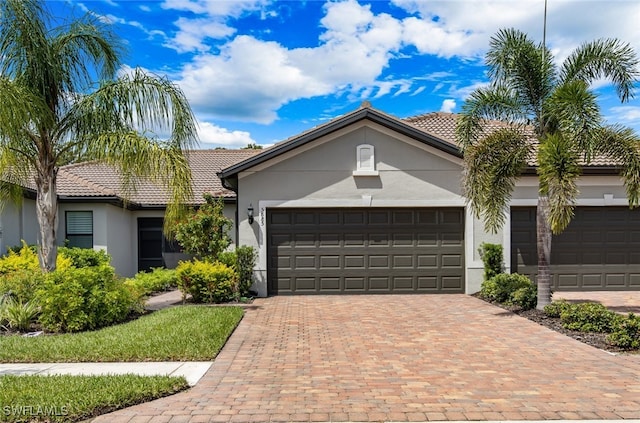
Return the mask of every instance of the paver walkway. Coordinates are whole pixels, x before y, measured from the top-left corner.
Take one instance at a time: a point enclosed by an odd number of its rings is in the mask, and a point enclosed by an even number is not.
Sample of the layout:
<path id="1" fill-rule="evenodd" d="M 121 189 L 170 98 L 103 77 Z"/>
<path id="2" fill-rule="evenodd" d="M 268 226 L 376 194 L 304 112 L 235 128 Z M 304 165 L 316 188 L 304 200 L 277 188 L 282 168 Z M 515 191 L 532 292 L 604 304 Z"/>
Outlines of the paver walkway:
<path id="1" fill-rule="evenodd" d="M 463 295 L 394 295 L 390 296 L 335 296 L 275 297 L 256 300 L 206 375 L 189 391 L 99 417 L 96 422 L 132 422 L 369 421 L 597 419 L 640 419 L 640 356 L 613 355 L 586 345 L 471 297 Z"/>

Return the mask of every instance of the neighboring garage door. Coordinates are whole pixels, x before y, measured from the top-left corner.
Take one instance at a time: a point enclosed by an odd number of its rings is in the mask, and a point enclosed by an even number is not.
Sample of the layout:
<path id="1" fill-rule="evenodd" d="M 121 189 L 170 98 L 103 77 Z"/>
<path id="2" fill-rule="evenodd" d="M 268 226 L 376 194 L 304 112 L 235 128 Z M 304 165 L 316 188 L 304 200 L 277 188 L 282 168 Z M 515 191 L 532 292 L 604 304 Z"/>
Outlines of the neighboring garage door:
<path id="1" fill-rule="evenodd" d="M 267 209 L 268 267 L 268 294 L 387 293 L 460 293 L 464 291 L 464 209 L 377 209 L 278 209 Z"/>
<path id="2" fill-rule="evenodd" d="M 631 210 L 627 207 L 578 207 L 575 211 L 575 216 L 567 229 L 559 235 L 553 237 L 551 257 L 552 289 L 561 290 L 640 290 L 640 210 Z M 511 271 L 533 276 L 537 273 L 536 234 L 536 209 L 532 207 L 511 209 Z"/>

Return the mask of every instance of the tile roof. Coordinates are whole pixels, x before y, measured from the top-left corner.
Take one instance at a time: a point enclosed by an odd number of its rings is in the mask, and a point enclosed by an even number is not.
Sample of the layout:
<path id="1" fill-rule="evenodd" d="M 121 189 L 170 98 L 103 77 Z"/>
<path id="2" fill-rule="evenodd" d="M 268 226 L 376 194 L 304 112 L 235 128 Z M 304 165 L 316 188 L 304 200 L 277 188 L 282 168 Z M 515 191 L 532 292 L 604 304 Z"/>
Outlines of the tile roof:
<path id="1" fill-rule="evenodd" d="M 265 150 L 244 149 L 240 150 L 189 150 L 187 156 L 192 170 L 193 186 L 193 204 L 202 204 L 203 194 L 207 193 L 228 198 L 235 198 L 235 193 L 223 187 L 217 174 L 224 169 L 237 165 L 258 154 L 271 151 L 296 142 L 305 136 L 358 113 L 363 109 L 375 110 L 377 114 L 393 121 L 402 123 L 455 148 L 459 147 L 456 138 L 456 125 L 459 114 L 440 112 L 429 113 L 401 119 L 372 108 L 367 104 L 354 111 L 283 141 Z M 87 198 L 120 200 L 126 196 L 120 185 L 119 175 L 114 167 L 94 162 L 85 162 L 61 167 L 58 174 L 58 194 L 61 198 L 78 199 Z M 144 180 L 139 186 L 136 192 L 128 196 L 129 202 L 142 206 L 165 206 L 168 201 L 168 194 L 163 188 Z M 605 158 L 596 158 L 590 162 L 589 167 L 613 166 L 615 163 Z M 486 121 L 487 132 L 507 126 L 501 121 Z M 531 141 L 536 142 L 531 130 Z M 35 189 L 30 184 L 26 188 Z M 531 166 L 536 164 L 531 160 Z"/>
<path id="2" fill-rule="evenodd" d="M 402 119 L 407 123 L 416 127 L 427 133 L 453 145 L 459 146 L 456 139 L 456 127 L 459 114 L 440 112 L 435 112 Z M 580 163 L 588 168 L 607 167 L 615 166 L 616 162 L 605 157 L 595 157 L 590 161 L 588 165 L 584 162 Z M 507 127 L 506 123 L 499 121 L 489 120 L 484 122 L 485 133 L 489 133 L 501 128 Z M 532 144 L 537 145 L 537 141 L 532 127 L 528 127 L 527 135 L 528 135 Z M 535 159 L 529 160 L 529 166 L 536 166 Z"/>
<path id="3" fill-rule="evenodd" d="M 119 199 L 126 196 L 122 190 L 117 170 L 111 166 L 95 162 L 84 162 L 61 167 L 58 174 L 58 195 L 62 197 L 79 198 L 110 198 Z M 224 168 L 246 159 L 260 152 L 260 150 L 247 149 L 239 150 L 223 150 L 191 150 L 186 153 L 192 170 L 193 190 L 193 204 L 199 204 L 203 202 L 203 194 L 207 193 L 228 198 L 235 198 L 235 193 L 223 187 L 217 173 Z M 135 192 L 128 195 L 128 199 L 132 203 L 143 206 L 161 206 L 166 205 L 169 199 L 167 192 L 162 188 L 148 181 L 142 181 Z"/>

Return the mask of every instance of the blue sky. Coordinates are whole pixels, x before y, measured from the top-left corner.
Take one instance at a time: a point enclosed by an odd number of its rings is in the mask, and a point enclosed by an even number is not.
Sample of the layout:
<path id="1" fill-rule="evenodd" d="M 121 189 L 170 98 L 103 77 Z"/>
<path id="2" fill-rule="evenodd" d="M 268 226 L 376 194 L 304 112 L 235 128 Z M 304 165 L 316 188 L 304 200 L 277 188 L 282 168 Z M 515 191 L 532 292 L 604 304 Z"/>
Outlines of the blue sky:
<path id="1" fill-rule="evenodd" d="M 500 28 L 513 27 L 524 31 L 537 41 L 542 41 L 544 0 L 419 0 L 370 1 L 172 0 L 92 0 L 86 1 L 48 0 L 51 11 L 59 17 L 92 12 L 107 24 L 125 41 L 128 50 L 123 71 L 136 66 L 167 77 L 180 86 L 187 96 L 199 122 L 201 148 L 227 147 L 236 148 L 252 143 L 270 145 L 357 108 L 364 99 L 370 101 L 374 107 L 401 118 L 436 111 L 458 112 L 469 92 L 487 82 L 483 60 L 491 36 Z M 547 23 L 547 43 L 559 61 L 581 43 L 604 37 L 615 37 L 631 43 L 640 53 L 640 4 L 637 0 L 548 0 Z M 608 85 L 603 81 L 596 85 L 604 115 L 608 121 L 620 123 L 640 130 L 640 97 L 621 105 Z"/>

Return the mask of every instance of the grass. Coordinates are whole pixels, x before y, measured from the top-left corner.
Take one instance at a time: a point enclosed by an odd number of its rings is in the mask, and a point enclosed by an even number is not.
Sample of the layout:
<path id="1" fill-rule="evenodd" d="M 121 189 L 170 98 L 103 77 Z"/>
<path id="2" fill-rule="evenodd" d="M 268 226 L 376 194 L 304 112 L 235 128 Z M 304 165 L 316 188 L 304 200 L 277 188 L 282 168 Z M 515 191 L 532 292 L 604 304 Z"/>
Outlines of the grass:
<path id="1" fill-rule="evenodd" d="M 183 377 L 122 375 L 114 376 L 9 376 L 0 376 L 0 422 L 22 422 L 26 421 L 49 422 L 61 422 L 78 421 L 175 393 L 189 387 L 186 381 Z"/>
<path id="2" fill-rule="evenodd" d="M 28 363 L 33 362 L 113 362 L 124 361 L 128 362 L 147 361 L 209 361 L 214 359 L 243 316 L 243 309 L 235 307 L 180 306 L 157 311 L 133 321 L 91 332 L 33 337 L 23 337 L 19 335 L 0 336 L 0 362 Z"/>

